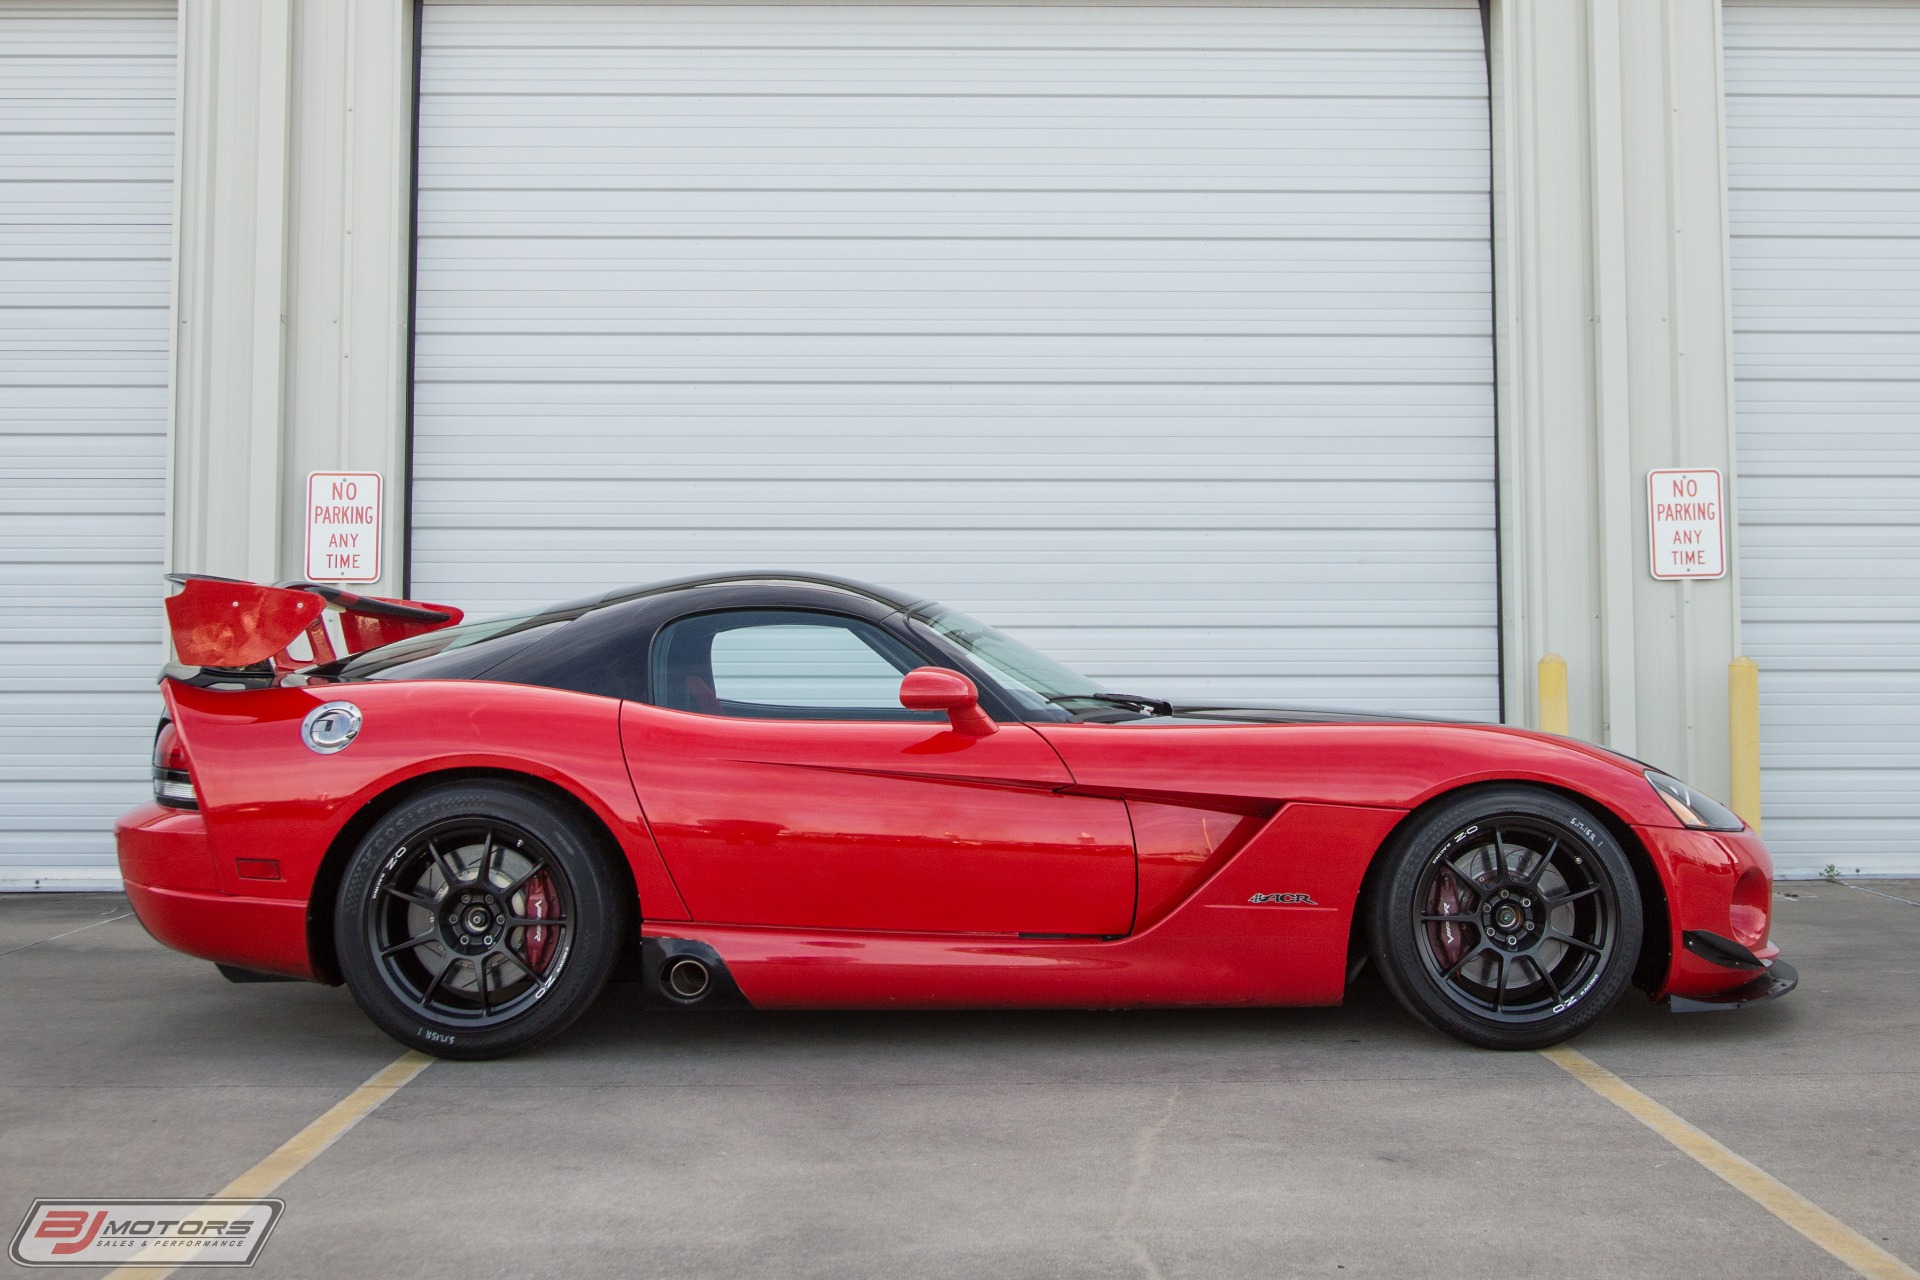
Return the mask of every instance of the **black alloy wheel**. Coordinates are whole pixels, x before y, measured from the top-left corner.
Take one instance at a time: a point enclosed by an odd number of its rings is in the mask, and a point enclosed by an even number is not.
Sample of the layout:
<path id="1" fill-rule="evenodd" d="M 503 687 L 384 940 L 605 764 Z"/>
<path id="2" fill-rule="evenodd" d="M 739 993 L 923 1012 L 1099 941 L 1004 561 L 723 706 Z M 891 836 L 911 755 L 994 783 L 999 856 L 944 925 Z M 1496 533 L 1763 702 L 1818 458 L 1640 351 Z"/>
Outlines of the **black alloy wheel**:
<path id="1" fill-rule="evenodd" d="M 367 912 L 367 944 L 377 953 L 380 974 L 389 991 L 424 1017 L 481 1027 L 497 1025 L 518 1015 L 526 1005 L 543 997 L 564 970 L 569 956 L 573 908 L 571 886 L 539 838 L 510 825 L 487 819 L 455 818 L 424 828 L 396 853 L 377 877 Z"/>
<path id="2" fill-rule="evenodd" d="M 610 975 L 624 913 L 617 908 L 616 886 L 592 833 L 574 816 L 534 792 L 511 786 L 458 784 L 423 793 L 397 807 L 362 840 L 342 885 L 334 927 L 343 977 L 365 1011 L 394 1038 L 430 1053 L 457 1058 L 494 1057 L 529 1047 L 561 1031 L 591 1004 Z"/>
<path id="3" fill-rule="evenodd" d="M 1431 1025 L 1476 1045 L 1495 1048 L 1538 1048 L 1564 1040 L 1591 1024 L 1621 995 L 1637 963 L 1644 917 L 1626 853 L 1593 814 L 1566 798 L 1529 788 L 1512 787 L 1469 794 L 1422 817 L 1386 854 L 1368 926 L 1384 980 L 1402 1004 Z"/>

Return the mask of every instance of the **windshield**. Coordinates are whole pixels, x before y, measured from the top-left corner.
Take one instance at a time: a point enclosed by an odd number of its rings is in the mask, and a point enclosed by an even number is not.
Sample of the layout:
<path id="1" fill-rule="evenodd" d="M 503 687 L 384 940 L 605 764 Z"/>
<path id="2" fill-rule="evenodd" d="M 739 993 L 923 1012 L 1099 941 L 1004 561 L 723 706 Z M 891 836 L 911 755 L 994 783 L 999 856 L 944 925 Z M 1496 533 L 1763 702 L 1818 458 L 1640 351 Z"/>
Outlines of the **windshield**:
<path id="1" fill-rule="evenodd" d="M 969 616 L 939 605 L 919 615 L 917 619 L 996 677 L 997 681 L 1028 711 L 1048 719 L 1067 720 L 1075 718 L 1068 710 L 1092 710 L 1088 704 L 1074 702 L 1069 709 L 1054 704 L 1054 699 L 1105 692 L 1101 686 L 1013 638 Z"/>

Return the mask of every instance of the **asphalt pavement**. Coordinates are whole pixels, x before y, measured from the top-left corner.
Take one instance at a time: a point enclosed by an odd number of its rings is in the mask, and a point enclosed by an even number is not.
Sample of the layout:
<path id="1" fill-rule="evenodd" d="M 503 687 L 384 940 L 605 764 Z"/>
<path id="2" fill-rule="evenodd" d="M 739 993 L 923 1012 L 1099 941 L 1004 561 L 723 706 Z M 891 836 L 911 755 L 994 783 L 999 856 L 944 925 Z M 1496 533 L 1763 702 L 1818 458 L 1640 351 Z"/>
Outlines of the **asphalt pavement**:
<path id="1" fill-rule="evenodd" d="M 615 986 L 580 1026 L 540 1051 L 497 1063 L 434 1063 L 281 1185 L 286 1210 L 253 1272 L 256 1276 L 1017 1277 L 1528 1276 L 1818 1277 L 1854 1274 L 1760 1205 L 1541 1055 L 1479 1052 L 1422 1029 L 1365 977 L 1345 1007 L 1327 1010 L 911 1013 L 654 1012 L 631 986 Z M 117 895 L 13 895 L 0 898 L 0 1210 L 9 1236 L 36 1197 L 208 1196 L 274 1151 L 402 1052 L 367 1023 L 344 991 L 303 984 L 236 985 L 149 940 Z M 1674 1015 L 1634 994 L 1573 1046 L 1913 1267 L 1920 1259 L 1920 882 L 1780 885 L 1774 934 L 1803 981 L 1785 1000 L 1737 1013 Z"/>

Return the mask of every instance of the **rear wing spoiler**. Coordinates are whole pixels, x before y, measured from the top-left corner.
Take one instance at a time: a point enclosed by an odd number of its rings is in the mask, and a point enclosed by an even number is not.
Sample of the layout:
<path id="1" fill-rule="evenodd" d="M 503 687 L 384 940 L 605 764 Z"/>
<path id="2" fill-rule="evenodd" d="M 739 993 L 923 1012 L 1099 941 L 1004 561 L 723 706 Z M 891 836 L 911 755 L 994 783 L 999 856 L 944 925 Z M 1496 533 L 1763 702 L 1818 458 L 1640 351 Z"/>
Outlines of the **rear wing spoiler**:
<path id="1" fill-rule="evenodd" d="M 267 586 L 208 574 L 167 574 L 181 589 L 165 602 L 174 649 L 181 664 L 229 670 L 253 667 L 270 661 L 276 673 L 312 664 L 331 662 L 402 639 L 456 625 L 464 612 L 450 606 L 353 594 L 333 586 L 295 580 Z"/>

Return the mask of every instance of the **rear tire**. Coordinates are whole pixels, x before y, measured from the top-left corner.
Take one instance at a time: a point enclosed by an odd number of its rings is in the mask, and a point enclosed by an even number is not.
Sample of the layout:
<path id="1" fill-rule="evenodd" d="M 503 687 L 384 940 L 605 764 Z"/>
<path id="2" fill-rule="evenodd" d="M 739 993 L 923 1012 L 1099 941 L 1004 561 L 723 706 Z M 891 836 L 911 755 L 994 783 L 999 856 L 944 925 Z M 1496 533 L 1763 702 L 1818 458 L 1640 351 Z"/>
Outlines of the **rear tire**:
<path id="1" fill-rule="evenodd" d="M 1619 843 L 1588 810 L 1558 795 L 1521 785 L 1471 792 L 1422 816 L 1389 848 L 1367 919 L 1372 953 L 1386 984 L 1403 1006 L 1429 1025 L 1476 1046 L 1498 1049 L 1538 1049 L 1564 1041 L 1592 1025 L 1625 991 L 1638 960 L 1644 916 L 1632 867 Z"/>
<path id="2" fill-rule="evenodd" d="M 572 1024 L 596 1000 L 612 972 L 626 918 L 621 892 L 591 828 L 535 791 L 507 784 L 456 783 L 428 790 L 402 803 L 370 830 L 349 861 L 335 907 L 335 943 L 343 979 L 358 1004 L 383 1031 L 404 1045 L 445 1058 L 480 1059 L 504 1056 L 540 1044 Z"/>

